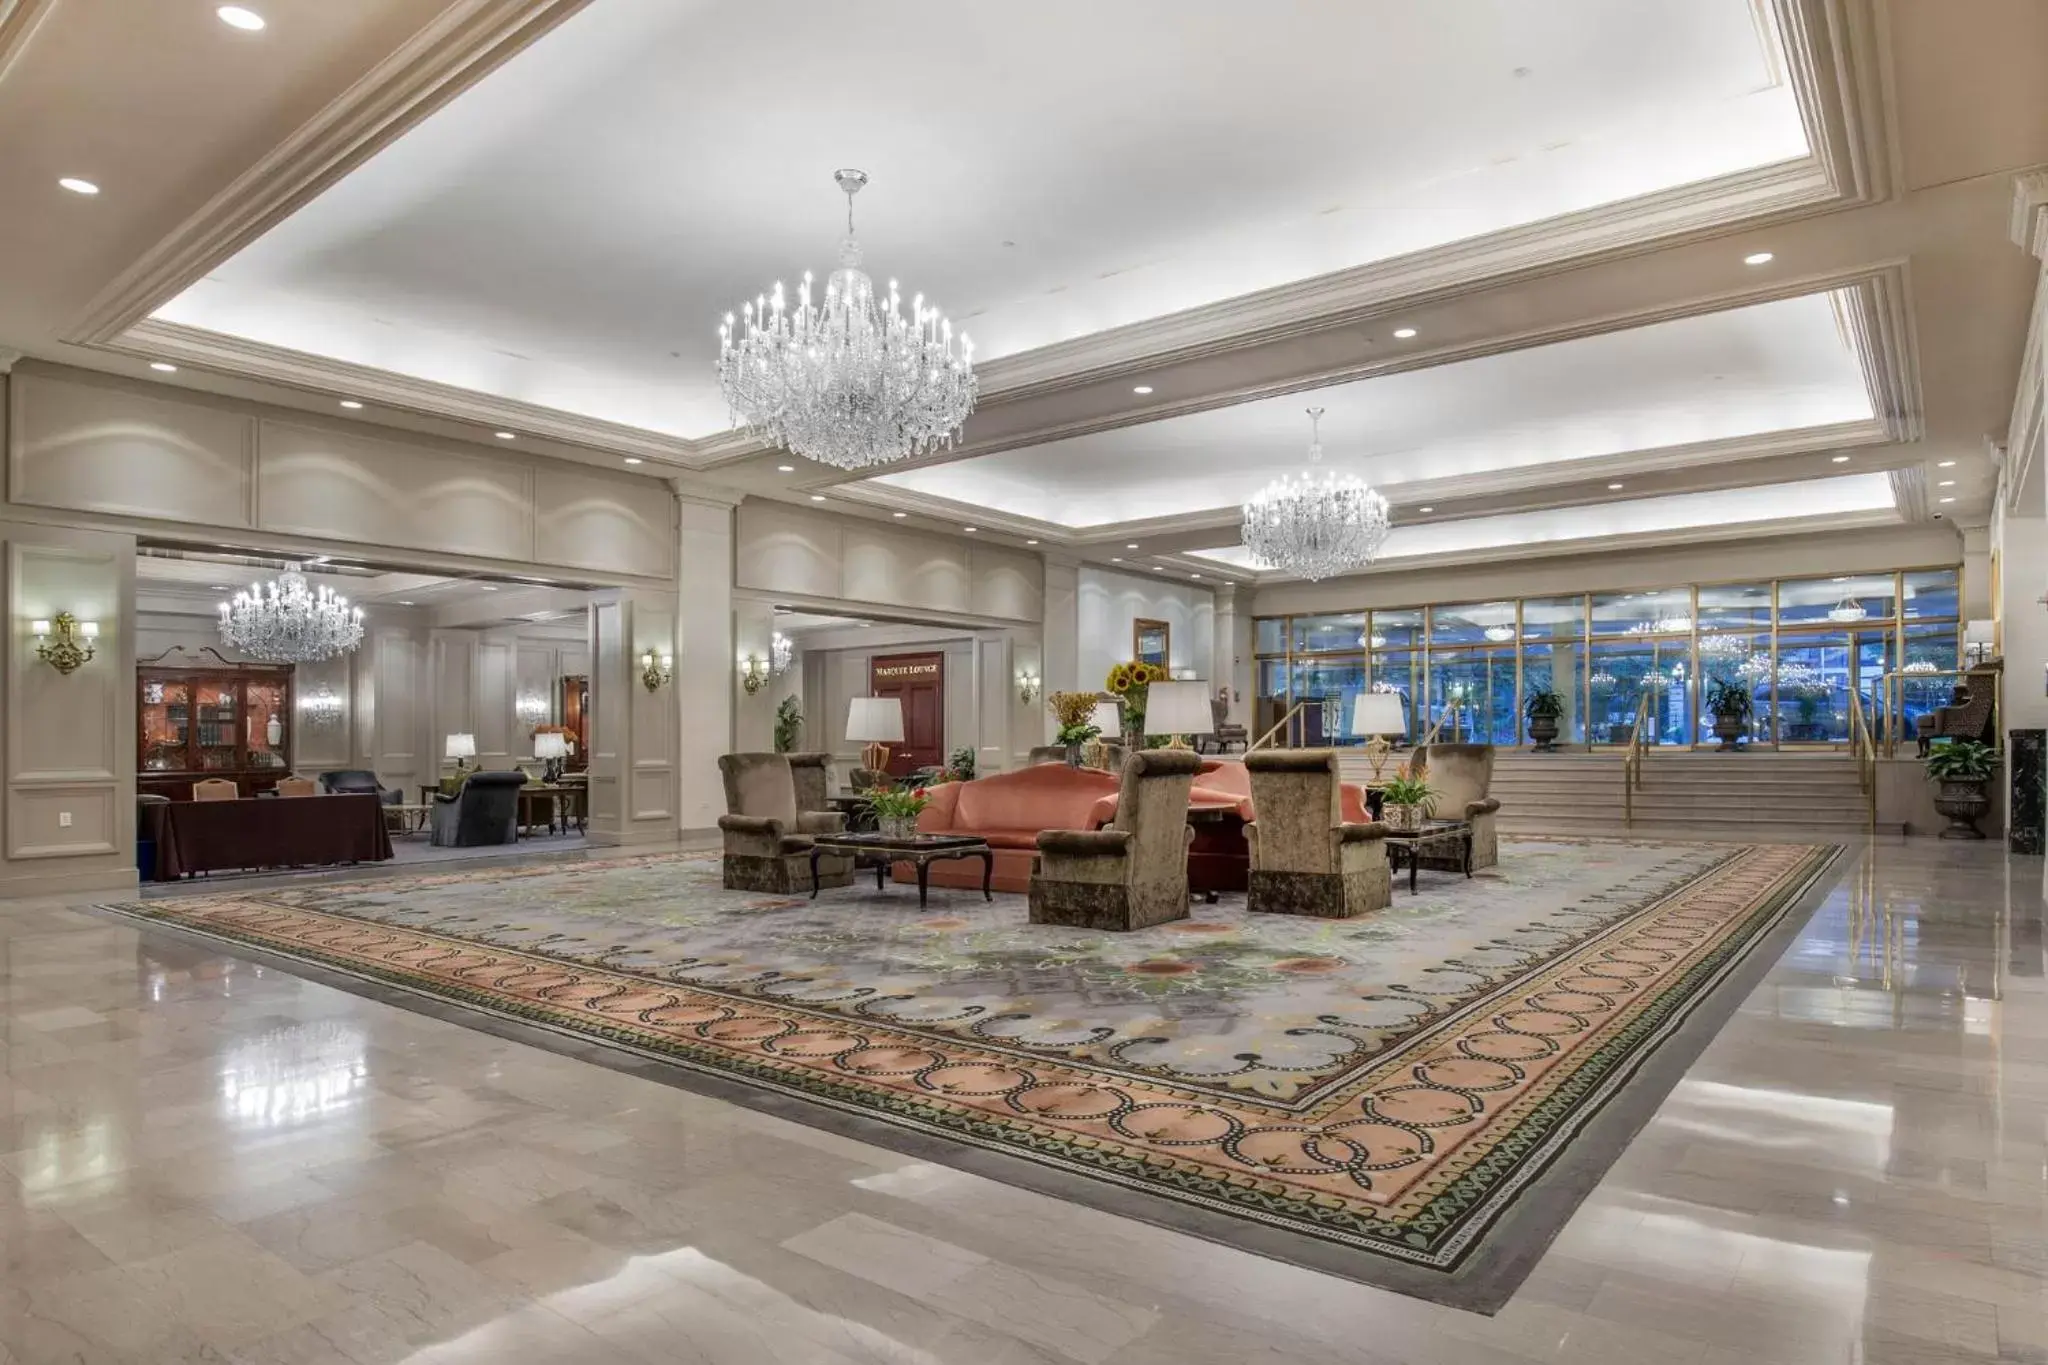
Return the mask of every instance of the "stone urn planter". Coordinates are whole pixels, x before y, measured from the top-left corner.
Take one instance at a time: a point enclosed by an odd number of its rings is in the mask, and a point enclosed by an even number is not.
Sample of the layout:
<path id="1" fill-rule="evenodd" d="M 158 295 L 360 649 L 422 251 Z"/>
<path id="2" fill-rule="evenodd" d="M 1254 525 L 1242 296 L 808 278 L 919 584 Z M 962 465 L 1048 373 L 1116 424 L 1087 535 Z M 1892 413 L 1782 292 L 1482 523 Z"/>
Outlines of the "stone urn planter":
<path id="1" fill-rule="evenodd" d="M 1528 733 L 1534 752 L 1554 752 L 1560 727 L 1560 720 L 1566 708 L 1566 698 L 1549 686 L 1537 686 L 1525 697 L 1523 709 L 1528 726 Z"/>
<path id="2" fill-rule="evenodd" d="M 1747 728 L 1744 718 L 1739 715 L 1730 714 L 1717 716 L 1714 721 L 1713 732 L 1721 742 L 1720 751 L 1738 751 Z"/>
<path id="3" fill-rule="evenodd" d="M 1533 750 L 1540 752 L 1550 752 L 1554 750 L 1559 728 L 1557 717 L 1551 716 L 1536 716 L 1529 720 L 1529 733 Z"/>
<path id="4" fill-rule="evenodd" d="M 1977 824 L 1989 808 L 1988 786 L 1997 765 L 1997 752 L 1982 743 L 1957 739 L 1933 749 L 1925 763 L 1929 778 L 1936 784 L 1933 805 L 1950 823 L 1939 835 L 1944 839 L 1983 840 L 1986 836 Z"/>

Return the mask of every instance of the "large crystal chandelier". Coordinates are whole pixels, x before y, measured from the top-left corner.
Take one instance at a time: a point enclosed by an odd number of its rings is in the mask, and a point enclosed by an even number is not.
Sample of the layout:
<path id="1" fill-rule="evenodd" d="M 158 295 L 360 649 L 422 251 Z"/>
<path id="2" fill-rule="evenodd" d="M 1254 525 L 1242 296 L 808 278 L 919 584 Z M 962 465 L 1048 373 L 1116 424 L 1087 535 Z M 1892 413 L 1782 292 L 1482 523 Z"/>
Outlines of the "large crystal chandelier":
<path id="1" fill-rule="evenodd" d="M 298 564 L 292 563 L 280 577 L 266 584 L 257 583 L 219 606 L 219 632 L 224 643 L 258 660 L 283 663 L 315 662 L 357 648 L 363 636 L 362 612 L 325 585 L 313 589 Z"/>
<path id="2" fill-rule="evenodd" d="M 1311 407 L 1312 441 L 1309 450 L 1309 469 L 1302 474 L 1285 476 L 1257 493 L 1243 508 L 1242 541 L 1257 563 L 1313 581 L 1368 566 L 1386 542 L 1390 528 L 1387 499 L 1359 478 L 1320 470 L 1319 422 L 1324 409 Z"/>
<path id="3" fill-rule="evenodd" d="M 847 233 L 821 305 L 812 305 L 810 272 L 806 272 L 792 308 L 781 284 L 743 307 L 738 321 L 729 313 L 720 328 L 719 380 L 733 414 L 759 436 L 804 457 L 853 471 L 906 458 L 952 443 L 974 405 L 978 386 L 971 363 L 972 344 L 963 331 L 956 339 L 950 322 L 918 294 L 905 314 L 896 282 L 890 280 L 886 305 L 878 298 L 872 280 L 860 267 L 862 256 L 853 228 L 853 198 L 868 181 L 865 172 L 840 169 L 834 177 L 847 198 Z"/>

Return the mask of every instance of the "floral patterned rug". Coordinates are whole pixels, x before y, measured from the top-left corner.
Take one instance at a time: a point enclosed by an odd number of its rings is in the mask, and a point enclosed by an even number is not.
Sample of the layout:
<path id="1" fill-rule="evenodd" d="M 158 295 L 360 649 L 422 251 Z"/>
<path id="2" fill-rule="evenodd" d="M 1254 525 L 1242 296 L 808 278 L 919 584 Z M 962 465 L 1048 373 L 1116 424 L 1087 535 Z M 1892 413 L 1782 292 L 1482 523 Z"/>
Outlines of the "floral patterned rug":
<path id="1" fill-rule="evenodd" d="M 1171 1207 L 1109 1198 L 1104 1205 L 1360 1278 L 1439 1297 L 1387 1263 L 1450 1277 L 1689 1013 L 1833 863 L 1838 847 L 1558 839 L 1506 844 L 1499 866 L 1471 878 L 1426 872 L 1418 895 L 1399 885 L 1389 909 L 1349 922 L 1246 914 L 1241 896 L 1194 909 L 1189 919 L 1126 935 L 1030 925 L 1022 898 L 936 890 L 925 910 L 908 887 L 859 883 L 812 899 L 723 891 L 716 858 L 670 854 L 176 897 L 105 907 L 594 1040 L 906 1130 L 1066 1172 L 1062 1193 L 1095 1203 L 1096 1184 L 1171 1202 Z"/>

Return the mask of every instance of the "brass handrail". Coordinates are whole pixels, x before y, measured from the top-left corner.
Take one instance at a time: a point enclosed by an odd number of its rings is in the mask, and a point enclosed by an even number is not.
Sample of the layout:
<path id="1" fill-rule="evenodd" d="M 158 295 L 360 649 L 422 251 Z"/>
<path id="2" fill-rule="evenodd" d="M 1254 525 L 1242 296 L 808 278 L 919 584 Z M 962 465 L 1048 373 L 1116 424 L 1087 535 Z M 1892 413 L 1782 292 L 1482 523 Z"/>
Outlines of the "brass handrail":
<path id="1" fill-rule="evenodd" d="M 1296 703 L 1284 714 L 1280 720 L 1257 740 L 1247 746 L 1247 753 L 1259 750 L 1288 726 L 1293 719 L 1310 705 L 1310 700 L 1306 699 Z M 1321 704 L 1319 699 L 1315 699 L 1316 704 Z"/>
<path id="2" fill-rule="evenodd" d="M 1877 800 L 1877 753 L 1870 722 L 1864 711 L 1864 700 L 1860 691 L 1850 691 L 1849 696 L 1851 703 L 1851 740 L 1857 763 L 1859 786 L 1865 796 L 1868 832 L 1874 835 L 1876 822 Z"/>
<path id="3" fill-rule="evenodd" d="M 1633 792 L 1640 783 L 1642 748 L 1642 731 L 1648 717 L 1651 695 L 1647 690 L 1640 699 L 1623 763 L 1624 795 L 1624 824 L 1626 829 L 1633 825 Z"/>

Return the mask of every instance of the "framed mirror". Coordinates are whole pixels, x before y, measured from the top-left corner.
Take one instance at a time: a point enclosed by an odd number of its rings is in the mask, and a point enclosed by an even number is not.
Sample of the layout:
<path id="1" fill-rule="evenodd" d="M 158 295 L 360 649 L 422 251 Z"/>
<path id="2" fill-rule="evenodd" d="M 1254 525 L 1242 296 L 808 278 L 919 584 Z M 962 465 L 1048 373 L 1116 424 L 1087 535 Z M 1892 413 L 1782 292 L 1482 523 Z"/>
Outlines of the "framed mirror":
<path id="1" fill-rule="evenodd" d="M 1133 623 L 1133 659 L 1138 662 L 1155 664 L 1163 668 L 1170 666 L 1170 624 L 1164 621 L 1138 618 Z"/>

